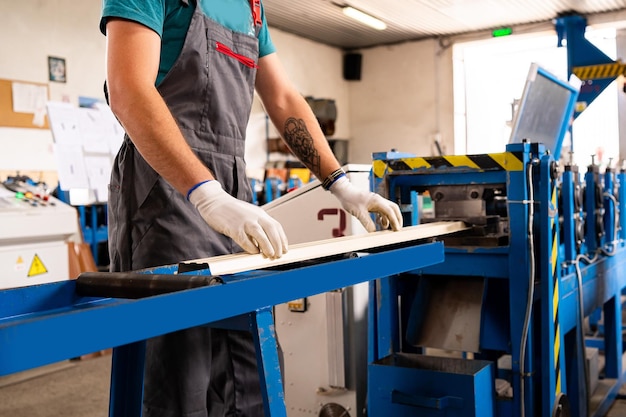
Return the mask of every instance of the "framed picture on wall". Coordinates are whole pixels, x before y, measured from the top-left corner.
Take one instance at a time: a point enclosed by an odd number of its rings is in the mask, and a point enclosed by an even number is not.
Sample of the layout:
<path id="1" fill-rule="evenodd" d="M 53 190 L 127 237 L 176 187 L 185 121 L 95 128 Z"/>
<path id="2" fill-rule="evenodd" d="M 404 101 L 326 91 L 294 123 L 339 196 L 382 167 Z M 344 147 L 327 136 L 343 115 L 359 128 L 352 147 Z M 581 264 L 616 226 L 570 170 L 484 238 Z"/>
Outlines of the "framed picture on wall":
<path id="1" fill-rule="evenodd" d="M 50 56 L 48 57 L 49 79 L 50 81 L 66 83 L 66 62 L 64 58 Z"/>

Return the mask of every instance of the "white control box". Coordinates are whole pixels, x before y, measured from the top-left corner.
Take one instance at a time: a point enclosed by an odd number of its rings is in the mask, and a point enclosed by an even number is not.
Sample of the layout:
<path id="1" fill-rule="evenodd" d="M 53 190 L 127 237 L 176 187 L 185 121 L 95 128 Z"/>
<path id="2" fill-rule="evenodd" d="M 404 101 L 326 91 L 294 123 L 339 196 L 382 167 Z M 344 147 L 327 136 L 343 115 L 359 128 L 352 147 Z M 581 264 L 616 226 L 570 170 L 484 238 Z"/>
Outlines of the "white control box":
<path id="1" fill-rule="evenodd" d="M 263 206 L 265 211 L 280 222 L 287 236 L 289 244 L 295 244 L 365 233 L 365 229 L 358 220 L 345 211 L 338 200 L 329 192 L 323 189 L 320 182 L 316 180 L 307 184 L 300 188 L 282 196 Z M 344 166 L 347 175 L 353 185 L 364 190 L 369 190 L 369 181 L 370 165 L 353 165 Z"/>
<path id="2" fill-rule="evenodd" d="M 69 279 L 69 257 L 67 245 L 68 238 L 78 232 L 78 222 L 76 209 L 51 196 L 41 197 L 35 195 L 9 190 L 0 184 L 0 289 L 15 288 L 65 280 Z"/>

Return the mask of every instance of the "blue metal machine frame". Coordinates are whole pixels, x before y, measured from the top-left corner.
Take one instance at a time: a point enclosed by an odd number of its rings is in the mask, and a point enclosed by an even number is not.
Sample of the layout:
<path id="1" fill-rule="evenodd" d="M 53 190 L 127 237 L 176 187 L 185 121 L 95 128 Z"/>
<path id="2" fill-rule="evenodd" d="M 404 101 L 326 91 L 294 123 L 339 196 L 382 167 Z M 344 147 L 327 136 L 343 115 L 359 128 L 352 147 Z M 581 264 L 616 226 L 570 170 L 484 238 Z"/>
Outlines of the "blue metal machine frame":
<path id="1" fill-rule="evenodd" d="M 225 284 L 187 290 L 134 300 L 78 296 L 76 292 L 76 282 L 72 281 L 0 291 L 0 376 L 75 357 L 114 346 L 110 407 L 110 416 L 141 416 L 145 339 L 191 327 L 209 324 L 214 327 L 245 329 L 251 331 L 256 342 L 259 370 L 263 384 L 266 417 L 286 417 L 282 385 L 271 310 L 272 306 L 292 300 L 420 268 L 443 261 L 443 245 L 440 241 L 399 248 L 386 248 L 368 253 L 363 252 L 339 259 L 328 259 L 309 264 L 297 265 L 287 270 L 261 270 L 221 277 Z M 179 266 L 173 265 L 142 271 L 149 274 L 176 274 Z M 210 276 L 210 270 L 205 269 L 185 274 Z"/>
<path id="2" fill-rule="evenodd" d="M 446 261 L 418 271 L 370 283 L 370 366 L 386 360 L 391 356 L 410 354 L 421 355 L 422 349 L 407 342 L 409 314 L 407 307 L 422 296 L 412 283 L 417 280 L 466 279 L 482 279 L 485 283 L 480 330 L 480 350 L 474 358 L 490 361 L 498 377 L 510 381 L 513 397 L 496 397 L 480 416 L 555 416 L 566 395 L 573 416 L 604 416 L 626 379 L 622 341 L 621 294 L 626 285 L 625 218 L 618 213 L 626 213 L 626 174 L 609 169 L 602 176 L 597 166 L 591 166 L 583 179 L 571 165 L 561 173 L 550 152 L 539 144 L 522 143 L 508 145 L 504 154 L 423 158 L 377 154 L 373 166 L 375 177 L 373 187 L 386 189 L 390 198 L 405 208 L 405 220 L 416 218 L 410 211 L 415 197 L 431 187 L 477 185 L 501 187 L 506 190 L 506 210 L 509 221 L 508 243 L 497 246 L 451 246 L 446 242 Z M 479 414 L 454 414 L 459 402 L 440 402 L 441 398 L 457 398 L 453 384 L 448 384 L 450 392 L 434 391 L 434 381 L 429 392 L 420 391 L 416 385 L 410 402 L 412 411 L 401 416 L 433 416 L 445 411 L 448 416 Z M 606 358 L 606 364 L 597 389 L 587 397 L 585 359 L 581 347 L 582 335 L 587 346 L 600 346 Z M 580 300 L 584 303 L 582 318 L 599 309 L 603 312 L 604 328 L 600 337 L 590 337 L 581 325 Z M 498 369 L 498 360 L 504 355 L 511 355 L 511 369 Z M 389 404 L 377 404 L 378 408 L 368 410 L 371 416 L 382 416 Z M 427 375 L 435 381 L 449 377 L 455 371 L 445 371 Z M 394 404 L 394 385 L 399 379 L 387 380 L 390 402 Z M 380 395 L 381 387 L 374 382 L 369 388 L 369 396 Z M 481 389 L 494 391 L 493 380 Z M 478 381 L 464 380 L 467 385 Z M 405 370 L 396 368 L 398 375 Z"/>
<path id="3" fill-rule="evenodd" d="M 583 83 L 579 95 L 579 102 L 574 117 L 578 117 L 619 75 L 625 72 L 623 63 L 614 61 L 585 38 L 585 33 L 587 22 L 583 16 L 577 15 L 570 15 L 557 18 L 555 24 L 558 37 L 558 47 L 564 46 L 562 41 L 566 40 L 568 64 L 568 75 L 577 74 Z"/>

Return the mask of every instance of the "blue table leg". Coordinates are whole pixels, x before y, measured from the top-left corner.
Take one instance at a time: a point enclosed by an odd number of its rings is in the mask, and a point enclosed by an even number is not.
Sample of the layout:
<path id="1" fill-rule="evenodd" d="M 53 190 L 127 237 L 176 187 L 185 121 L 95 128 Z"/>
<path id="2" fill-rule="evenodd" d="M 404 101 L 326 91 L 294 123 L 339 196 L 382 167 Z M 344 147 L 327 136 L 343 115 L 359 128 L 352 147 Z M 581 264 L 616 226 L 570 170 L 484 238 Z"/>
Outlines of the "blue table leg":
<path id="1" fill-rule="evenodd" d="M 109 417 L 141 417 L 142 413 L 143 393 L 143 387 L 146 341 L 138 342 L 118 347 L 113 349 Z"/>
<path id="2" fill-rule="evenodd" d="M 622 374 L 622 320 L 620 300 L 619 291 L 618 294 L 607 301 L 604 305 L 605 352 L 606 361 L 605 370 L 606 378 L 620 379 Z"/>
<path id="3" fill-rule="evenodd" d="M 265 417 L 287 417 L 284 397 L 284 393 L 275 333 L 274 321 L 271 307 L 267 307 L 256 311 L 256 314 L 252 314 L 252 333 L 256 348 L 262 395 L 263 394 Z"/>

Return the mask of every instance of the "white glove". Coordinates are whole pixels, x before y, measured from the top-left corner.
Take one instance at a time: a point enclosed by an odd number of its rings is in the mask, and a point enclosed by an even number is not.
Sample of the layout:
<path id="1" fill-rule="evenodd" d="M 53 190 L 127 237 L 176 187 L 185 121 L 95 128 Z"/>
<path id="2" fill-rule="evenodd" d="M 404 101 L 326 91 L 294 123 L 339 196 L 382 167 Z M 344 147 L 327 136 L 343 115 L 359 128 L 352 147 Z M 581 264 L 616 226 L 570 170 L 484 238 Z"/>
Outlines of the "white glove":
<path id="1" fill-rule="evenodd" d="M 344 209 L 354 216 L 361 222 L 368 232 L 376 231 L 376 227 L 368 212 L 376 213 L 379 222 L 383 229 L 387 229 L 391 224 L 392 229 L 397 231 L 402 228 L 403 219 L 398 205 L 391 201 L 386 199 L 379 195 L 371 192 L 361 190 L 352 185 L 348 179 L 344 176 L 336 180 L 330 187 L 330 192 L 339 199 Z"/>
<path id="2" fill-rule="evenodd" d="M 207 224 L 215 230 L 231 238 L 248 253 L 261 253 L 266 257 L 272 259 L 280 258 L 288 249 L 288 242 L 281 224 L 269 215 L 262 209 L 252 204 L 236 199 L 223 190 L 219 182 L 214 180 L 201 184 L 189 194 L 189 200 L 197 209 Z"/>

